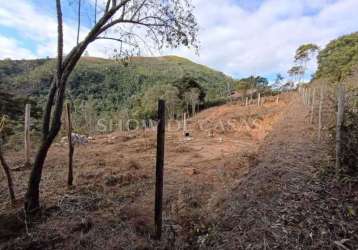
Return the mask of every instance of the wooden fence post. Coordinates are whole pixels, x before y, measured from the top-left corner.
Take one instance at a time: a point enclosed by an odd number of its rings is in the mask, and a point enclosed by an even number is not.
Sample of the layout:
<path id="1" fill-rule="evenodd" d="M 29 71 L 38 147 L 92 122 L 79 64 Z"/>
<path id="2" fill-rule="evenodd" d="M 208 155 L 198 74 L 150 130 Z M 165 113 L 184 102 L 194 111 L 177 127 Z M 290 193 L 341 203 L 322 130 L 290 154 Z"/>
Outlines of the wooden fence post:
<path id="1" fill-rule="evenodd" d="M 341 83 L 338 87 L 337 92 L 337 98 L 338 106 L 337 115 L 336 134 L 336 174 L 338 174 L 341 168 L 341 150 L 342 152 L 341 146 L 341 142 L 342 138 L 341 131 L 344 119 L 345 105 L 345 89 L 344 87 Z"/>
<path id="2" fill-rule="evenodd" d="M 262 94 L 258 93 L 258 101 L 257 105 L 260 106 L 261 99 L 261 95 Z"/>
<path id="3" fill-rule="evenodd" d="M 323 90 L 323 86 L 321 86 L 320 89 L 320 94 L 319 107 L 318 124 L 318 142 L 322 141 L 321 140 L 322 121 L 322 113 L 323 103 L 324 95 Z"/>
<path id="4" fill-rule="evenodd" d="M 162 210 L 163 188 L 163 182 L 164 166 L 165 132 L 165 100 L 158 100 L 158 116 L 157 139 L 157 143 L 156 166 L 156 174 L 155 197 L 155 238 L 159 240 L 161 239 L 162 227 Z"/>
<path id="5" fill-rule="evenodd" d="M 279 95 L 277 95 L 276 100 L 276 104 L 279 104 Z"/>
<path id="6" fill-rule="evenodd" d="M 310 122 L 312 125 L 314 117 L 314 112 L 315 98 L 315 94 L 316 90 L 314 87 L 312 95 L 311 111 Z"/>
<path id="7" fill-rule="evenodd" d="M 306 104 L 307 105 L 309 106 L 310 105 L 311 93 L 311 89 L 309 88 L 307 93 Z"/>
<path id="8" fill-rule="evenodd" d="M 25 109 L 25 119 L 24 134 L 24 138 L 25 156 L 25 167 L 31 167 L 30 151 L 31 147 L 30 134 L 30 120 L 31 104 L 26 104 Z"/>
<path id="9" fill-rule="evenodd" d="M 248 105 L 248 97 L 246 97 L 245 104 L 246 108 Z"/>
<path id="10" fill-rule="evenodd" d="M 67 185 L 70 186 L 74 185 L 73 184 L 73 162 L 74 146 L 72 140 L 72 132 L 71 113 L 71 108 L 70 103 L 66 103 L 66 122 L 68 142 L 69 148 L 68 175 Z"/>
<path id="11" fill-rule="evenodd" d="M 183 116 L 183 136 L 185 136 L 187 131 L 187 115 L 184 111 Z"/>
<path id="12" fill-rule="evenodd" d="M 307 101 L 308 89 L 306 87 L 305 91 L 304 102 L 305 105 L 307 105 Z"/>

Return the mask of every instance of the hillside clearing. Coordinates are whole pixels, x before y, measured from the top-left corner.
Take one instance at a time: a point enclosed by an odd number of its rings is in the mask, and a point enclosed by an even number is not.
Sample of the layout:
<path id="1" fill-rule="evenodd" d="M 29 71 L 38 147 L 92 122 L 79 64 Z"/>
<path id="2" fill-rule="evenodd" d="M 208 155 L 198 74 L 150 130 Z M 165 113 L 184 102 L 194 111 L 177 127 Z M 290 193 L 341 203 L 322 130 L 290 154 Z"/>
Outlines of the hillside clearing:
<path id="1" fill-rule="evenodd" d="M 14 217 L 15 210 L 10 209 L 7 201 L 5 179 L 1 183 L 1 211 L 3 221 L 6 217 L 14 226 L 0 228 L 2 246 L 5 250 L 13 244 L 20 248 L 48 248 L 52 249 L 69 248 L 115 249 L 154 248 L 216 248 L 235 249 L 247 246 L 251 249 L 278 247 L 290 248 L 298 244 L 295 248 L 310 247 L 314 249 L 323 244 L 334 248 L 334 241 L 342 239 L 332 235 L 329 227 L 322 227 L 326 233 L 321 238 L 314 223 L 322 223 L 316 208 L 322 208 L 326 214 L 324 226 L 335 221 L 327 218 L 333 211 L 317 203 L 321 188 L 319 181 L 315 176 L 315 166 L 327 152 L 323 149 L 318 150 L 312 139 L 312 130 L 306 121 L 307 112 L 296 97 L 288 93 L 279 104 L 267 103 L 263 107 L 250 106 L 246 108 L 234 103 L 212 108 L 202 112 L 188 122 L 191 139 L 184 138 L 181 130 L 167 132 L 164 193 L 164 239 L 160 244 L 150 238 L 153 228 L 155 132 L 151 131 L 137 131 L 129 133 L 116 132 L 109 135 L 96 136 L 90 144 L 75 148 L 75 188 L 68 190 L 66 186 L 66 163 L 67 147 L 59 145 L 52 146 L 46 164 L 42 184 L 41 195 L 44 207 L 42 215 L 35 219 L 27 235 L 21 216 L 21 211 Z M 25 193 L 28 170 L 15 172 L 16 188 L 19 198 Z M 355 229 L 354 224 L 347 216 L 347 228 L 341 237 L 352 237 Z M 13 166 L 21 165 L 22 154 L 12 153 L 7 155 Z M 231 129 L 229 121 L 236 121 L 237 129 Z M 204 120 L 205 130 L 200 130 L 199 122 Z M 331 199 L 342 199 L 337 194 Z M 301 222 L 306 227 L 300 229 Z M 309 231 L 313 226 L 315 231 Z"/>

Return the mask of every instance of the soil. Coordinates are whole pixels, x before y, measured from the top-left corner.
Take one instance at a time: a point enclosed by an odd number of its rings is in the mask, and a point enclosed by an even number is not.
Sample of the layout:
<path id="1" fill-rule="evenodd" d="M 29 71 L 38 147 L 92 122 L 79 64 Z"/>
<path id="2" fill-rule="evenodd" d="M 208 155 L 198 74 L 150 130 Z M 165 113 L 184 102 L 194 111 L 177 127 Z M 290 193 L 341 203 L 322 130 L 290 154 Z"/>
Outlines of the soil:
<path id="1" fill-rule="evenodd" d="M 357 249 L 357 188 L 353 185 L 347 190 L 331 180 L 325 182 L 319 174 L 324 166 L 329 166 L 332 160 L 329 156 L 330 145 L 327 141 L 317 145 L 314 127 L 308 123 L 308 110 L 293 92 L 280 96 L 280 103 L 268 102 L 259 107 L 252 105 L 245 107 L 236 102 L 204 110 L 188 120 L 188 136 L 184 136 L 182 129 L 177 127 L 177 122 L 171 121 L 166 133 L 164 195 L 163 238 L 160 242 L 152 239 L 153 231 L 156 135 L 153 129 L 97 135 L 87 145 L 75 146 L 75 187 L 67 188 L 67 145 L 56 144 L 51 148 L 44 168 L 41 186 L 41 213 L 31 219 L 23 216 L 21 198 L 24 194 L 30 170 L 14 171 L 15 190 L 19 200 L 16 209 L 9 205 L 5 178 L 1 176 L 0 189 L 0 248 L 5 249 L 149 249 L 153 248 L 174 249 L 324 249 Z M 22 152 L 8 152 L 6 156 L 10 165 L 15 169 L 23 164 Z"/>

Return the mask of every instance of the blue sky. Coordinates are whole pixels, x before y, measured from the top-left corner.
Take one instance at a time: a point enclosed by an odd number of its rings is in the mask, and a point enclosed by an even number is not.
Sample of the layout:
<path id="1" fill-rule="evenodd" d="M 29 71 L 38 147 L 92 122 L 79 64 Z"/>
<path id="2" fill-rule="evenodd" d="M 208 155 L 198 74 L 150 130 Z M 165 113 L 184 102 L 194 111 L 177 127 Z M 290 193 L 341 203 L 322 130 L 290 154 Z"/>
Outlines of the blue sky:
<path id="1" fill-rule="evenodd" d="M 187 57 L 198 63 L 204 64 L 237 78 L 260 74 L 272 79 L 277 72 L 284 75 L 293 64 L 293 56 L 297 47 L 304 43 L 316 43 L 322 48 L 331 40 L 341 35 L 358 31 L 358 0 L 192 0 L 196 7 L 195 12 L 200 27 L 199 38 L 201 43 L 199 56 L 192 51 L 185 48 L 151 52 L 146 55 L 163 55 L 172 54 Z M 54 0 L 12 0 L 2 2 L 0 6 L 0 58 L 14 58 L 12 59 L 51 57 L 56 54 L 56 24 Z M 65 23 L 65 50 L 67 51 L 75 44 L 76 32 L 76 0 L 63 0 Z M 92 44 L 88 50 L 90 56 L 110 57 L 113 50 L 117 45 L 110 42 Z M 93 12 L 93 0 L 84 0 L 82 19 L 81 36 L 85 35 L 94 20 L 87 14 Z M 309 65 L 310 73 L 314 72 L 316 66 L 314 62 Z"/>

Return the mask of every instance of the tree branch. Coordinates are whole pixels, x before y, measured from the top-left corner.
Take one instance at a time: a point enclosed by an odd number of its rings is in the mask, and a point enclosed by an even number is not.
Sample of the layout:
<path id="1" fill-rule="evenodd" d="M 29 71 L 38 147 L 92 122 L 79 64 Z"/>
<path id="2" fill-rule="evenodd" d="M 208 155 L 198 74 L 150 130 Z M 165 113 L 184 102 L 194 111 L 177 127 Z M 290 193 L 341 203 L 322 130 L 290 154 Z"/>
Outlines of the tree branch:
<path id="1" fill-rule="evenodd" d="M 107 0 L 106 7 L 104 12 L 105 14 L 109 11 L 111 0 Z"/>
<path id="2" fill-rule="evenodd" d="M 78 18 L 77 16 L 78 20 L 78 24 L 76 25 L 78 25 L 77 30 L 77 45 L 79 42 L 80 29 L 81 21 L 81 0 L 78 0 Z"/>
<path id="3" fill-rule="evenodd" d="M 111 37 L 97 37 L 96 40 L 111 40 L 126 44 L 130 45 L 131 46 L 136 47 L 137 45 L 133 43 L 131 43 L 127 41 L 122 40 L 122 39 Z"/>
<path id="4" fill-rule="evenodd" d="M 60 79 L 61 77 L 62 70 L 63 52 L 63 22 L 62 17 L 61 0 L 56 0 L 57 19 L 58 23 L 58 28 L 57 26 L 58 34 L 58 44 L 57 57 L 58 55 L 57 64 L 57 79 Z"/>

